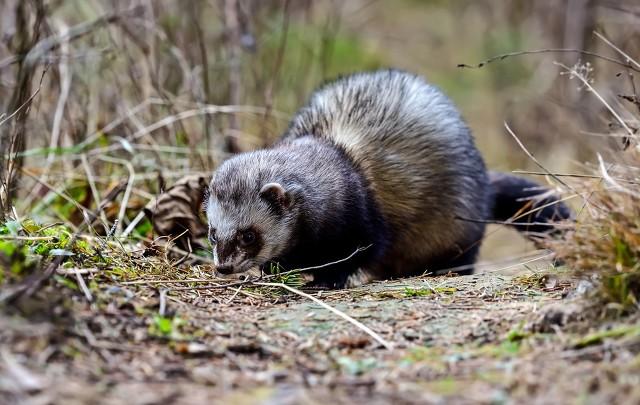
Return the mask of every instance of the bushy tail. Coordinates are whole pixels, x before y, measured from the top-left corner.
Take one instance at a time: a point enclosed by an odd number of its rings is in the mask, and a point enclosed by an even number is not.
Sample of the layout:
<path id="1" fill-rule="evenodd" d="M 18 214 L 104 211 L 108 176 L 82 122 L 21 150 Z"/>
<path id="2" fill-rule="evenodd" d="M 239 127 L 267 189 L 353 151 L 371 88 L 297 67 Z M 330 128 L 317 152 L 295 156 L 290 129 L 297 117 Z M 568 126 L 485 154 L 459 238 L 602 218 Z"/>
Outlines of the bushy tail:
<path id="1" fill-rule="evenodd" d="M 548 236 L 560 234 L 562 230 L 553 224 L 573 217 L 572 211 L 554 195 L 552 191 L 532 181 L 505 173 L 489 172 L 490 183 L 494 193 L 493 220 L 505 223 L 524 233 L 531 239 L 535 241 Z"/>

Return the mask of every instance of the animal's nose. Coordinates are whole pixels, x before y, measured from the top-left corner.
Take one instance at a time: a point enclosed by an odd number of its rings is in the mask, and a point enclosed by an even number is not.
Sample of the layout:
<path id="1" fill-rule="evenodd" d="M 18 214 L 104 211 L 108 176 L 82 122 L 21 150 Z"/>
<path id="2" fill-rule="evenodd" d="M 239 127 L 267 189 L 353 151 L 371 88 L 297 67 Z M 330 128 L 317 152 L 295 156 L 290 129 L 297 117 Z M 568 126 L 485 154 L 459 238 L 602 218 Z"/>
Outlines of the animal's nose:
<path id="1" fill-rule="evenodd" d="M 223 274 L 231 274 L 233 271 L 233 266 L 228 264 L 220 264 L 222 265 L 218 265 L 216 268 L 217 271 Z"/>

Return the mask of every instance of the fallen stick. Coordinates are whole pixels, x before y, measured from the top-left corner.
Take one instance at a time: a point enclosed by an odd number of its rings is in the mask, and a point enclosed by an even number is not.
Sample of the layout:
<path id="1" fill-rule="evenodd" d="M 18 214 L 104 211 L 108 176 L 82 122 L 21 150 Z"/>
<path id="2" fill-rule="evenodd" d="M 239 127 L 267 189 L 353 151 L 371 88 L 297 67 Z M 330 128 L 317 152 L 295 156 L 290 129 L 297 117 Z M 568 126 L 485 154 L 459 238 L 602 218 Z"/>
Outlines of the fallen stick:
<path id="1" fill-rule="evenodd" d="M 368 327 L 360 322 L 341 311 L 327 304 L 319 299 L 292 287 L 282 283 L 254 282 L 254 285 L 277 287 L 285 289 L 293 293 L 308 299 L 314 302 L 337 315 L 355 326 L 370 336 L 388 350 L 393 350 L 393 345 L 385 340 L 379 335 Z"/>

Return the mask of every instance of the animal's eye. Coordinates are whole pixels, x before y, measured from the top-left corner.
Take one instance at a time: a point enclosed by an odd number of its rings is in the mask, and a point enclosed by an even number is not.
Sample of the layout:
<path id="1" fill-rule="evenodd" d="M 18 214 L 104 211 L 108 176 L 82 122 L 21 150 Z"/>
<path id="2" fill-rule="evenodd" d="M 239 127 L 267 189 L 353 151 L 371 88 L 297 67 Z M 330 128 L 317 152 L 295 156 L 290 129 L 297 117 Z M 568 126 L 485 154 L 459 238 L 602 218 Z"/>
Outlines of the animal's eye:
<path id="1" fill-rule="evenodd" d="M 252 244 L 256 241 L 256 236 L 255 232 L 251 230 L 248 230 L 241 233 L 240 237 L 240 241 L 241 245 L 246 246 L 248 246 Z"/>

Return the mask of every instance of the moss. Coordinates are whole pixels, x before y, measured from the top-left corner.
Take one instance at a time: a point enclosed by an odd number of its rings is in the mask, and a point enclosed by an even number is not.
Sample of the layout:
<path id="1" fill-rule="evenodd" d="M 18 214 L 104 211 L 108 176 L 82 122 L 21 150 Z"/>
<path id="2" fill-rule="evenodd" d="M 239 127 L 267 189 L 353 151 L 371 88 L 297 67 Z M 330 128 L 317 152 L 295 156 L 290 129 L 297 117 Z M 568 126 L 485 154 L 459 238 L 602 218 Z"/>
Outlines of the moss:
<path id="1" fill-rule="evenodd" d="M 506 341 L 511 342 L 518 342 L 530 336 L 531 336 L 531 334 L 523 330 L 523 325 L 521 322 L 518 326 L 512 329 L 507 333 L 505 337 Z"/>
<path id="2" fill-rule="evenodd" d="M 435 293 L 439 294 L 443 294 L 450 295 L 454 294 L 457 290 L 455 287 L 445 287 L 423 288 L 417 288 L 405 287 L 403 293 L 405 297 L 420 297 L 429 296 Z"/>
<path id="3" fill-rule="evenodd" d="M 625 325 L 610 329 L 598 331 L 587 335 L 576 340 L 572 345 L 576 348 L 581 348 L 602 343 L 605 339 L 616 338 L 620 338 L 630 336 L 640 336 L 640 326 L 636 325 Z"/>
<path id="4" fill-rule="evenodd" d="M 407 287 L 405 287 L 404 292 L 404 296 L 407 297 L 420 297 L 432 295 L 434 293 L 429 289 L 418 289 Z"/>

